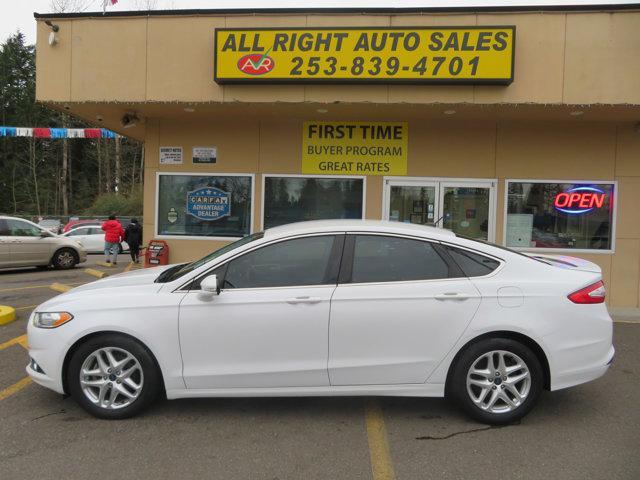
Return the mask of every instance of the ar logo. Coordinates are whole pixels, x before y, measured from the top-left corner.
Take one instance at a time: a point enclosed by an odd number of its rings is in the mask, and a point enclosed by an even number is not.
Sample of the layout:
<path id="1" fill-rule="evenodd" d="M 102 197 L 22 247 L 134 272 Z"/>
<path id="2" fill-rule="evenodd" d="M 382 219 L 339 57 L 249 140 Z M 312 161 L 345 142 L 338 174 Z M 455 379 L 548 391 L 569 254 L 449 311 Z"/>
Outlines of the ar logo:
<path id="1" fill-rule="evenodd" d="M 275 63 L 272 58 L 268 56 L 269 50 L 263 54 L 259 54 L 255 53 L 246 55 L 240 58 L 237 63 L 238 69 L 244 73 L 251 75 L 263 75 L 273 70 Z"/>

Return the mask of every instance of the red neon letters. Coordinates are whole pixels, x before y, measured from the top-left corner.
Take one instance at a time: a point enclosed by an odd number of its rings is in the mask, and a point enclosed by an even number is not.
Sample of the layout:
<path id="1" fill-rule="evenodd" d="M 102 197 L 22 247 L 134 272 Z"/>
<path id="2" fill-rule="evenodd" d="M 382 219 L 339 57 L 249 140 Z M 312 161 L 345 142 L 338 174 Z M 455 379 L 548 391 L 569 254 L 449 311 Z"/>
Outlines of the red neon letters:
<path id="1" fill-rule="evenodd" d="M 558 208 L 573 209 L 581 208 L 582 209 L 599 208 L 603 206 L 606 198 L 606 193 L 584 192 L 575 192 L 567 193 L 563 192 L 557 194 L 554 201 L 554 206 Z"/>

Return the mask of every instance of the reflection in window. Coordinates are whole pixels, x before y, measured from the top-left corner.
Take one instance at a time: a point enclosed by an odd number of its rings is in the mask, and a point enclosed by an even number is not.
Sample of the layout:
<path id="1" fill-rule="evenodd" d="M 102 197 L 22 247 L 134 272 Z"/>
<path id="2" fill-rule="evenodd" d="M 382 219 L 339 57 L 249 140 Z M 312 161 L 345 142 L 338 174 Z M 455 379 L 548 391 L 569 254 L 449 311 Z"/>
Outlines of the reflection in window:
<path id="1" fill-rule="evenodd" d="M 234 237 L 242 237 L 250 233 L 252 217 L 252 177 L 223 175 L 216 176 L 202 175 L 161 175 L 159 176 L 158 209 L 158 235 Z"/>
<path id="2" fill-rule="evenodd" d="M 363 212 L 363 193 L 364 183 L 363 179 L 339 178 L 274 177 L 265 177 L 264 212 L 264 229 L 290 223 L 310 220 L 327 219 L 361 219 Z"/>
<path id="3" fill-rule="evenodd" d="M 449 278 L 448 266 L 429 242 L 395 237 L 368 235 L 356 235 L 352 277 L 351 282 L 356 283 L 404 281 Z"/>
<path id="4" fill-rule="evenodd" d="M 508 182 L 508 200 L 506 224 L 506 247 L 584 249 L 607 250 L 611 249 L 612 236 L 613 202 L 614 188 L 613 184 L 591 184 Z"/>

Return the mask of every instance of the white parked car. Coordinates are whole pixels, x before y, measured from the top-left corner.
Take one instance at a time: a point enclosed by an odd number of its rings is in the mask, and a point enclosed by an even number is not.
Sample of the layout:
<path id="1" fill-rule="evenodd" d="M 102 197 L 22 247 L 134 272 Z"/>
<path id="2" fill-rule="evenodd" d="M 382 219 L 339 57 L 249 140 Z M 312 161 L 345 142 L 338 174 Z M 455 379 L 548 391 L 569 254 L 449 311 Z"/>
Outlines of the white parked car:
<path id="1" fill-rule="evenodd" d="M 89 253 L 103 253 L 104 251 L 105 239 L 104 241 L 105 233 L 101 228 L 101 226 L 89 225 L 87 226 L 81 226 L 65 232 L 62 236 L 68 237 L 81 243 L 87 251 Z M 124 240 L 121 244 L 121 249 L 119 253 L 130 250 L 129 249 L 128 245 Z"/>
<path id="2" fill-rule="evenodd" d="M 57 235 L 34 223 L 24 219 L 6 216 L 0 216 L 0 268 L 33 267 L 40 267 L 45 268 L 51 265 L 59 269 L 69 269 L 78 264 L 86 261 L 86 251 L 81 244 L 69 238 Z"/>
<path id="3" fill-rule="evenodd" d="M 381 395 L 430 397 L 451 396 L 472 418 L 497 425 L 514 421 L 531 410 L 543 389 L 556 390 L 590 381 L 604 374 L 613 358 L 612 322 L 607 312 L 600 268 L 585 260 L 557 255 L 534 258 L 499 247 L 462 238 L 442 229 L 400 223 L 337 220 L 291 224 L 251 235 L 192 263 L 159 267 L 121 274 L 78 287 L 37 307 L 29 320 L 28 337 L 31 361 L 26 370 L 35 382 L 61 393 L 71 394 L 88 412 L 103 418 L 126 418 L 139 412 L 161 393 L 170 399 L 192 397 Z"/>

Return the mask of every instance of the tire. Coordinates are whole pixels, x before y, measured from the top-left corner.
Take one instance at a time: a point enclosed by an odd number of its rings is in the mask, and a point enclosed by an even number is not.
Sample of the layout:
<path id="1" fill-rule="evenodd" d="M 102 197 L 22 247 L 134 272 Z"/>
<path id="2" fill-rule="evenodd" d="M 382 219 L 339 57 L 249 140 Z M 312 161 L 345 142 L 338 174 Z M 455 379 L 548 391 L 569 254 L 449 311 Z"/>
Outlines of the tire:
<path id="1" fill-rule="evenodd" d="M 57 269 L 61 269 L 65 270 L 74 268 L 79 262 L 79 258 L 77 253 L 73 249 L 67 248 L 63 248 L 55 252 L 53 256 L 52 261 L 53 266 Z"/>
<path id="2" fill-rule="evenodd" d="M 516 341 L 502 338 L 491 338 L 480 341 L 469 346 L 460 354 L 453 367 L 448 391 L 455 402 L 472 418 L 480 422 L 493 425 L 504 425 L 518 421 L 531 411 L 537 402 L 543 388 L 543 370 L 537 357 L 528 347 Z M 496 376 L 496 367 L 502 375 Z"/>
<path id="3" fill-rule="evenodd" d="M 90 414 L 103 419 L 123 419 L 137 415 L 156 400 L 161 390 L 162 380 L 157 366 L 150 352 L 136 340 L 119 334 L 104 334 L 89 339 L 73 353 L 67 371 L 67 383 L 70 395 Z M 83 370 L 96 373 L 80 376 Z M 98 355 L 103 359 L 102 369 L 99 365 Z M 116 363 L 110 360 L 107 352 L 109 352 Z M 118 365 L 122 361 L 126 362 Z"/>

